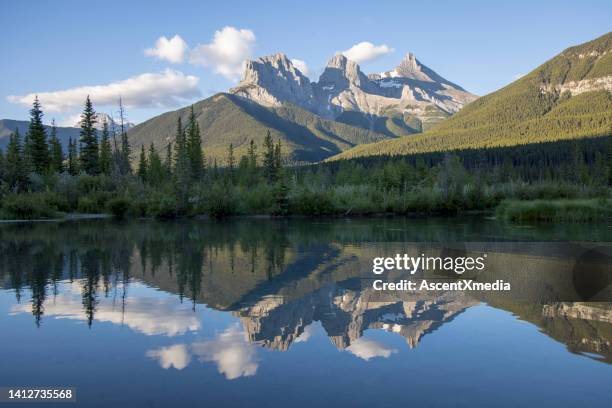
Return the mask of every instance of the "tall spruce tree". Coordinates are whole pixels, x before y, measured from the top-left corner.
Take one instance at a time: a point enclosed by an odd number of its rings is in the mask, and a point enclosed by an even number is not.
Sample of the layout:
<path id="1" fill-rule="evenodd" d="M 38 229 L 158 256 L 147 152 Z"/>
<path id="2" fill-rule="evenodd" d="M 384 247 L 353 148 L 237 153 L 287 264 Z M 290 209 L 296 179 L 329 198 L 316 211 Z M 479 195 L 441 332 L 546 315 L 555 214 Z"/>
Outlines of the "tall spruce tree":
<path id="1" fill-rule="evenodd" d="M 166 155 L 164 163 L 164 168 L 166 175 L 167 178 L 170 178 L 172 175 L 173 166 L 172 149 L 172 144 L 173 143 L 169 142 L 166 147 Z"/>
<path id="2" fill-rule="evenodd" d="M 110 134 L 107 120 L 104 118 L 100 146 L 100 172 L 106 175 L 110 175 L 112 171 L 112 164 L 113 160 L 112 155 L 112 151 L 110 139 Z"/>
<path id="3" fill-rule="evenodd" d="M 150 184 L 156 185 L 165 179 L 165 170 L 160 157 L 155 148 L 152 142 L 149 148 L 148 165 L 148 180 Z"/>
<path id="4" fill-rule="evenodd" d="M 81 128 L 80 135 L 80 142 L 81 146 L 80 157 L 81 167 L 84 172 L 91 175 L 95 175 L 99 173 L 100 169 L 99 162 L 99 148 L 98 144 L 97 131 L 95 127 L 97 120 L 97 116 L 90 99 L 87 95 L 83 112 L 81 116 L 81 120 L 80 124 Z"/>
<path id="5" fill-rule="evenodd" d="M 79 173 L 79 161 L 77 147 L 77 142 L 71 138 L 69 138 L 68 150 L 67 169 L 69 174 L 75 176 Z"/>
<path id="6" fill-rule="evenodd" d="M 236 166 L 234 154 L 234 150 L 233 143 L 230 143 L 228 150 L 227 169 L 230 181 L 233 183 L 235 180 L 235 174 Z"/>
<path id="7" fill-rule="evenodd" d="M 131 162 L 131 147 L 129 142 L 127 133 L 126 124 L 125 111 L 122 103 L 122 99 L 120 97 L 119 102 L 120 130 L 121 132 L 121 146 L 119 158 L 119 169 L 121 174 L 129 174 L 133 171 L 130 164 Z"/>
<path id="8" fill-rule="evenodd" d="M 174 183 L 177 199 L 177 203 L 179 212 L 184 212 L 187 210 L 191 179 L 191 164 L 187 144 L 185 132 L 182 126 L 181 118 L 179 116 L 177 124 L 177 128 L 175 142 L 175 148 L 174 169 L 173 173 L 174 179 Z"/>
<path id="9" fill-rule="evenodd" d="M 23 148 L 20 134 L 17 128 L 10 138 L 5 159 L 5 175 L 7 183 L 10 189 L 14 191 L 21 191 L 25 186 L 26 178 L 27 174 L 25 172 L 23 156 Z"/>
<path id="10" fill-rule="evenodd" d="M 61 173 L 64 171 L 64 156 L 61 144 L 57 135 L 57 129 L 56 124 L 54 119 L 52 122 L 51 132 L 49 140 L 50 165 L 50 169 L 54 172 Z"/>
<path id="11" fill-rule="evenodd" d="M 265 177 L 268 182 L 272 183 L 276 182 L 277 178 L 276 164 L 277 164 L 275 149 L 275 146 L 271 136 L 270 131 L 268 131 L 264 140 L 264 149 L 263 168 Z"/>
<path id="12" fill-rule="evenodd" d="M 42 120 L 43 114 L 38 97 L 37 95 L 34 100 L 32 108 L 30 111 L 30 122 L 28 130 L 28 140 L 29 158 L 31 161 L 32 171 L 42 174 L 48 171 L 50 162 L 46 131 Z"/>
<path id="13" fill-rule="evenodd" d="M 144 144 L 143 146 L 142 144 L 141 149 L 137 173 L 138 177 L 144 182 L 146 182 L 148 178 L 147 176 L 148 172 L 148 167 Z"/>
<path id="14" fill-rule="evenodd" d="M 190 168 L 191 177 L 196 180 L 200 180 L 204 173 L 204 161 L 199 126 L 196 119 L 193 106 L 192 104 L 189 120 L 189 125 L 187 135 L 187 147 L 190 164 L 191 170 Z"/>

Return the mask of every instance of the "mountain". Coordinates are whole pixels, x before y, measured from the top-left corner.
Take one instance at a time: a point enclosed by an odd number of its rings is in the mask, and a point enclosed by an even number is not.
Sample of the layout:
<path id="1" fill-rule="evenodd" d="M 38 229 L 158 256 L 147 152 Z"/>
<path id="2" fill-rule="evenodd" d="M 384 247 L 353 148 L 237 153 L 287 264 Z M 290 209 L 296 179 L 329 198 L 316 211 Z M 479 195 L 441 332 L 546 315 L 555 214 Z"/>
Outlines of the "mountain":
<path id="1" fill-rule="evenodd" d="M 453 116 L 425 133 L 369 145 L 361 145 L 332 159 L 341 159 L 374 155 L 391 155 L 473 148 L 497 147 L 576 138 L 604 136 L 612 134 L 612 33 L 608 33 L 592 41 L 569 48 L 516 81 L 497 91 L 482 97 L 470 104 Z"/>
<path id="2" fill-rule="evenodd" d="M 222 165 L 227 157 L 228 146 L 233 143 L 237 157 L 244 154 L 252 138 L 260 147 L 268 130 L 274 138 L 282 139 L 283 154 L 287 163 L 304 163 L 320 161 L 363 143 L 371 143 L 417 132 L 448 117 L 477 97 L 446 80 L 419 62 L 412 54 L 408 54 L 398 67 L 387 73 L 366 76 L 357 64 L 340 54 L 334 56 L 327 65 L 318 82 L 312 82 L 282 52 L 246 62 L 243 77 L 238 85 L 227 93 L 220 93 L 195 104 L 194 109 L 202 134 L 203 146 L 207 157 L 219 159 Z M 136 126 L 129 131 L 129 138 L 136 149 L 153 142 L 158 149 L 164 149 L 174 138 L 178 116 L 187 124 L 190 112 L 190 107 L 163 114 Z"/>
<path id="3" fill-rule="evenodd" d="M 362 143 L 370 143 L 382 140 L 389 137 L 379 133 L 322 118 L 293 104 L 284 102 L 269 106 L 264 106 L 249 99 L 233 94 L 220 93 L 192 105 L 201 131 L 204 151 L 208 158 L 216 158 L 222 166 L 227 156 L 229 144 L 233 144 L 237 158 L 246 152 L 251 139 L 261 148 L 268 130 L 274 139 L 282 140 L 283 157 L 287 163 L 302 163 L 319 161 Z M 184 124 L 188 123 L 191 108 L 187 107 L 163 114 L 137 125 L 127 133 L 135 152 L 143 145 L 148 146 L 153 143 L 159 151 L 165 149 L 168 143 L 174 140 L 178 117 Z"/>
<path id="4" fill-rule="evenodd" d="M 331 58 L 317 82 L 312 82 L 295 67 L 285 54 L 278 53 L 246 62 L 243 80 L 229 92 L 269 107 L 279 106 L 286 101 L 325 118 L 372 130 L 390 136 L 398 136 L 420 132 L 443 120 L 460 109 L 466 104 L 476 99 L 476 96 L 447 80 L 419 62 L 410 52 L 395 69 L 379 74 L 365 75 L 356 63 L 339 54 Z"/>
<path id="5" fill-rule="evenodd" d="M 26 133 L 29 126 L 29 121 L 22 121 L 7 119 L 0 119 L 0 149 L 5 149 L 9 142 L 10 135 L 18 128 L 22 138 Z M 67 147 L 69 138 L 78 141 L 80 129 L 71 127 L 57 127 L 57 135 L 65 150 Z M 51 126 L 44 125 L 48 135 L 50 135 L 51 130 Z"/>

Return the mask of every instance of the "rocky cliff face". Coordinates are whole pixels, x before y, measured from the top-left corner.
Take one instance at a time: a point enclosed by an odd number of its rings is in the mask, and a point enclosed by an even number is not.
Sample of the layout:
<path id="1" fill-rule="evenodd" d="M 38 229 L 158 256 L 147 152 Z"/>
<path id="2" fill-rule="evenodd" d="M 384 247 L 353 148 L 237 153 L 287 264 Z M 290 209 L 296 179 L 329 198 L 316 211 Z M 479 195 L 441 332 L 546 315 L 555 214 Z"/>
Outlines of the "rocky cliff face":
<path id="1" fill-rule="evenodd" d="M 299 71 L 284 54 L 281 53 L 246 62 L 244 77 L 239 85 L 230 92 L 254 101 L 265 106 L 278 106 L 285 102 L 294 104 L 328 119 L 340 120 L 346 122 L 348 117 L 353 118 L 348 123 L 373 128 L 378 118 L 399 117 L 400 121 L 414 119 L 419 123 L 404 127 L 420 132 L 424 127 L 437 122 L 456 112 L 477 97 L 459 86 L 445 79 L 418 61 L 414 55 L 410 53 L 392 70 L 377 74 L 365 75 L 357 63 L 348 59 L 343 54 L 338 54 L 331 58 L 317 82 L 312 82 Z M 359 121 L 355 120 L 354 114 L 360 114 Z"/>

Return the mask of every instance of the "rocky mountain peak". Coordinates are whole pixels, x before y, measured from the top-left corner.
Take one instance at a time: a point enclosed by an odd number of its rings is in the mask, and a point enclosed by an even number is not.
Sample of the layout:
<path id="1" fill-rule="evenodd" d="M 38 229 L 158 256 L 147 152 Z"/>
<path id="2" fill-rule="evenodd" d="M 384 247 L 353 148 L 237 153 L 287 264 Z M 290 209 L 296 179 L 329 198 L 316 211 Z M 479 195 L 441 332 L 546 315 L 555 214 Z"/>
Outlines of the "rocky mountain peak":
<path id="1" fill-rule="evenodd" d="M 230 90 L 230 92 L 246 98 L 254 100 L 266 106 L 278 106 L 286 101 L 300 106 L 312 99 L 312 86 L 309 79 L 298 70 L 284 53 L 277 53 L 252 60 L 248 60 L 245 64 L 245 69 L 243 77 L 238 86 Z"/>
<path id="2" fill-rule="evenodd" d="M 366 76 L 361 71 L 359 65 L 355 62 L 349 59 L 341 53 L 338 53 L 329 60 L 325 69 L 321 76 L 320 76 L 318 84 L 322 86 L 328 87 L 332 85 L 336 85 L 336 89 L 344 89 L 352 85 L 356 87 L 360 87 L 366 84 L 368 80 Z"/>

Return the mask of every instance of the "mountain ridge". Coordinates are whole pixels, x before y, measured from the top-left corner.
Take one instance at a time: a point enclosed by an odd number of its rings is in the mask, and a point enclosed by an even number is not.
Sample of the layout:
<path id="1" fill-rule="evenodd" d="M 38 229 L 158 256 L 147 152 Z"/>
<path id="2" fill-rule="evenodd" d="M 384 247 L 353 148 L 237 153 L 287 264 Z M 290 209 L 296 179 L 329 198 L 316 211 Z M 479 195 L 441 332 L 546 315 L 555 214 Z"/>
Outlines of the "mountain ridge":
<path id="1" fill-rule="evenodd" d="M 550 59 L 516 81 L 473 102 L 447 120 L 424 133 L 371 145 L 358 146 L 331 159 L 332 160 L 377 155 L 395 155 L 474 148 L 498 147 L 577 138 L 612 135 L 612 33 L 607 33 L 589 42 L 571 47 Z"/>

